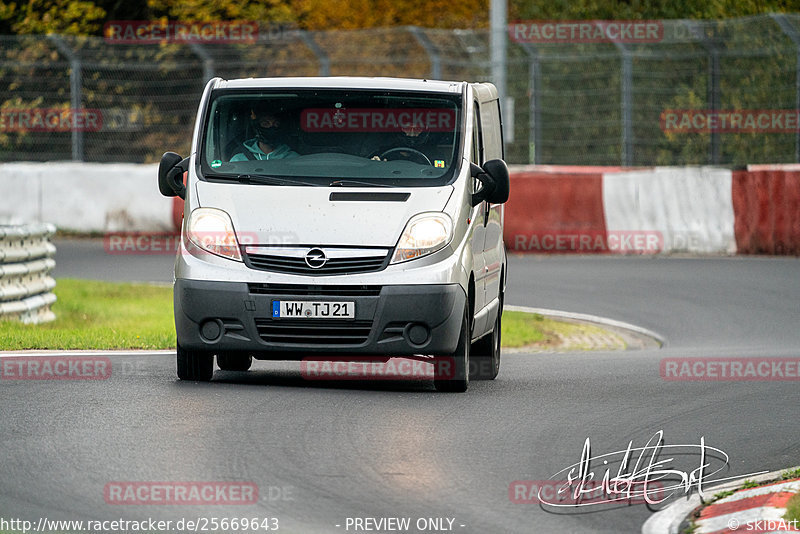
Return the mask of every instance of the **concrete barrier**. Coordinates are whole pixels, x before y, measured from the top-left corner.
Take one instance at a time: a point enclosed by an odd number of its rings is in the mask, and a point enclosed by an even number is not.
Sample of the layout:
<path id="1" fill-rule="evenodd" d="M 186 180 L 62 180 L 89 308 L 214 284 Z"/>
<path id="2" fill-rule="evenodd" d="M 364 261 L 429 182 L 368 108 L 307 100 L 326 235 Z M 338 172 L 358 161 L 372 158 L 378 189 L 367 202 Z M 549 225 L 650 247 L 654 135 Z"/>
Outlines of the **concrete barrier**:
<path id="1" fill-rule="evenodd" d="M 562 172 L 558 169 L 541 172 L 532 169 L 524 170 L 515 169 L 511 176 L 511 195 L 505 209 L 504 236 L 507 248 L 517 251 L 542 252 L 576 250 L 561 239 L 565 236 L 606 234 L 603 207 L 602 173 L 593 171 L 581 172 Z"/>
<path id="2" fill-rule="evenodd" d="M 505 240 L 509 250 L 523 252 L 638 253 L 800 254 L 800 165 L 754 165 L 738 172 L 716 167 L 672 167 L 638 168 L 562 166 L 511 166 L 511 196 L 505 211 Z M 56 162 L 52 163 L 9 163 L 0 165 L 0 184 L 6 200 L 0 207 L 0 219 L 11 216 L 26 220 L 50 221 L 60 229 L 84 232 L 172 232 L 180 229 L 183 201 L 160 196 L 156 181 L 157 165 Z"/>
<path id="3" fill-rule="evenodd" d="M 602 197 L 607 229 L 612 232 L 653 232 L 660 236 L 663 252 L 717 253 L 732 254 L 736 252 L 733 206 L 731 196 L 731 170 L 711 167 L 663 167 L 645 170 L 603 173 Z"/>
<path id="4" fill-rule="evenodd" d="M 48 221 L 59 229 L 83 232 L 133 231 L 162 232 L 172 230 L 171 200 L 160 195 L 157 186 L 157 165 L 52 162 L 48 163 L 0 163 L 0 188 L 5 199 L 0 206 L 0 219 L 12 217 L 28 221 Z"/>
<path id="5" fill-rule="evenodd" d="M 521 252 L 557 252 L 645 254 L 686 252 L 708 254 L 800 254 L 800 165 L 752 166 L 743 172 L 714 167 L 664 167 L 632 169 L 588 167 L 583 173 L 576 167 L 512 167 L 511 197 L 505 215 L 505 240 L 509 250 Z M 549 236 L 550 241 L 543 243 L 542 236 Z"/>
<path id="6" fill-rule="evenodd" d="M 732 201 L 734 205 L 737 252 L 746 254 L 800 255 L 800 169 L 786 170 L 772 166 L 768 168 L 757 168 L 744 171 L 734 171 L 732 185 Z"/>

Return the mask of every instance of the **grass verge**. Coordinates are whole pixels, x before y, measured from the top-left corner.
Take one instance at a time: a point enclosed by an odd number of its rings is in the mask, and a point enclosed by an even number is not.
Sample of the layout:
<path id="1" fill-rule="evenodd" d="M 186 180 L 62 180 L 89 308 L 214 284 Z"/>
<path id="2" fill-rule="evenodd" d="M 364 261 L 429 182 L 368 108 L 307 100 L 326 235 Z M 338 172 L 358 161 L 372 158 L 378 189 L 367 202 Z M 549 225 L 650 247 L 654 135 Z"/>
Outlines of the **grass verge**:
<path id="1" fill-rule="evenodd" d="M 172 312 L 172 289 L 144 284 L 115 283 L 68 279 L 59 279 L 54 292 L 58 298 L 52 308 L 57 318 L 52 322 L 39 325 L 26 325 L 10 321 L 0 321 L 0 350 L 41 349 L 156 349 L 171 348 L 175 346 L 174 326 Z"/>
<path id="2" fill-rule="evenodd" d="M 795 526 L 800 523 L 800 493 L 798 493 L 789 500 L 787 504 L 787 511 L 784 517 L 787 521 L 794 522 Z"/>
<path id="3" fill-rule="evenodd" d="M 57 318 L 52 322 L 39 325 L 26 325 L 10 321 L 0 321 L 0 350 L 49 349 L 99 350 L 106 349 L 169 349 L 175 347 L 172 295 L 172 288 L 145 284 L 117 283 L 60 278 L 54 291 L 58 299 L 53 308 Z M 608 339 L 608 333 L 598 327 L 552 320 L 541 315 L 506 311 L 503 317 L 502 341 L 505 348 L 529 347 L 542 350 L 561 348 L 584 350 L 597 347 L 583 345 L 592 344 L 591 337 Z"/>

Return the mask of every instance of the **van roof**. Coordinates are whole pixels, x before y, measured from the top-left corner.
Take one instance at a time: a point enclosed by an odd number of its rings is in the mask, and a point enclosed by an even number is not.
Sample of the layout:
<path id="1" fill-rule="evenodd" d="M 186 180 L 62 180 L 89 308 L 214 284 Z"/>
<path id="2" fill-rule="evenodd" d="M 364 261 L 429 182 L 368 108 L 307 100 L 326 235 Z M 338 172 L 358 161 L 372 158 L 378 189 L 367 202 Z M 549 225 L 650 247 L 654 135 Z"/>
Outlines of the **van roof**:
<path id="1" fill-rule="evenodd" d="M 219 89 L 224 88 L 228 89 L 240 88 L 245 89 L 268 88 L 320 88 L 343 89 L 370 89 L 416 91 L 450 93 L 459 93 L 463 90 L 464 82 L 381 77 L 277 77 L 273 78 L 254 78 L 227 80 L 218 79 L 214 87 Z"/>

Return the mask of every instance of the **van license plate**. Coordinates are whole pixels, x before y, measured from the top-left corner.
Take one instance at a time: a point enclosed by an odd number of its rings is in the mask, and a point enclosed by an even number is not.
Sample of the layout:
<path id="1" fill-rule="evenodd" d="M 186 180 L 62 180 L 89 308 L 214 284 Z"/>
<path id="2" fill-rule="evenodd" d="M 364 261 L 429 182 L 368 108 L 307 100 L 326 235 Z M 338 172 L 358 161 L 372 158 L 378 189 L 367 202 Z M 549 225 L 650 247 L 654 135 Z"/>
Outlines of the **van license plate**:
<path id="1" fill-rule="evenodd" d="M 305 301 L 272 301 L 272 318 L 333 318 L 350 319 L 355 318 L 355 302 L 345 302 Z"/>

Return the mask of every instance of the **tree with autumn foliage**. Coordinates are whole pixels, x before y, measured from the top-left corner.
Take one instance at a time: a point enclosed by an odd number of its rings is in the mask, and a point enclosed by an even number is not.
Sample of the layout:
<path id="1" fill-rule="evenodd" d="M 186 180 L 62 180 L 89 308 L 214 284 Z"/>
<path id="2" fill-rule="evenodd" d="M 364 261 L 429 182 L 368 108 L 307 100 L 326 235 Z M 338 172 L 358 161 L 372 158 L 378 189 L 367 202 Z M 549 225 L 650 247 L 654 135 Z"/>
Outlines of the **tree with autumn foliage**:
<path id="1" fill-rule="evenodd" d="M 214 0 L 40 0 L 10 2 L 0 0 L 0 34 L 35 34 L 56 33 L 76 35 L 99 35 L 105 22 L 113 20 L 139 20 L 166 19 L 187 21 L 248 20 L 266 23 L 294 25 L 300 29 L 315 30 L 356 29 L 410 25 L 434 28 L 484 28 L 488 26 L 490 0 Z M 603 19 L 657 19 L 680 18 L 716 19 L 776 12 L 800 12 L 800 0 L 727 0 L 716 2 L 695 0 L 509 0 L 508 11 L 510 20 Z"/>

